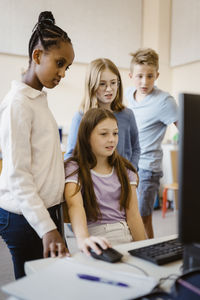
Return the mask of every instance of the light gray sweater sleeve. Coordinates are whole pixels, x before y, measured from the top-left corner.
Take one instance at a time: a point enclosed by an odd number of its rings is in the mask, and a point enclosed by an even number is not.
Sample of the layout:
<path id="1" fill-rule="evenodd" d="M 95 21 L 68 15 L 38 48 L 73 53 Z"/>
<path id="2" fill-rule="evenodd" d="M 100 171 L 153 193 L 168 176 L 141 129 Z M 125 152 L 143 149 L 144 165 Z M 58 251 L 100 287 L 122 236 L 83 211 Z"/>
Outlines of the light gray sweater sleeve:
<path id="1" fill-rule="evenodd" d="M 64 158 L 65 160 L 71 156 L 73 151 L 75 147 L 78 134 L 79 126 L 82 119 L 82 114 L 79 112 L 77 112 L 74 116 L 71 123 L 69 133 L 67 140 L 67 149 L 65 155 L 64 153 Z"/>
<path id="2" fill-rule="evenodd" d="M 133 111 L 130 115 L 130 133 L 131 137 L 132 151 L 132 156 L 130 160 L 133 165 L 136 169 L 137 171 L 138 167 L 138 164 L 140 156 L 140 148 L 139 139 L 138 130 L 134 114 L 133 115 Z"/>

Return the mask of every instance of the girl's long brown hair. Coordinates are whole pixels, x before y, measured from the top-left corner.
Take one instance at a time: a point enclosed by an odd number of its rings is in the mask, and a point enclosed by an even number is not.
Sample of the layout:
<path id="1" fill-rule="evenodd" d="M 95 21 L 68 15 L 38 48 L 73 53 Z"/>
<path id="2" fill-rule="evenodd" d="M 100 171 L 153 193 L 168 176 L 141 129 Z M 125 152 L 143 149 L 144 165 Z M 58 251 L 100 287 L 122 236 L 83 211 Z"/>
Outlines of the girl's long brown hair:
<path id="1" fill-rule="evenodd" d="M 83 198 L 84 206 L 88 220 L 92 221 L 96 221 L 101 218 L 101 214 L 96 198 L 94 191 L 90 170 L 96 166 L 97 162 L 96 158 L 92 151 L 90 143 L 90 137 L 93 130 L 100 122 L 108 118 L 113 119 L 117 122 L 116 118 L 112 112 L 108 110 L 100 108 L 92 108 L 86 112 L 80 124 L 76 145 L 73 152 L 72 157 L 71 157 L 65 161 L 65 167 L 66 169 L 70 161 L 75 161 L 79 167 L 73 173 L 69 174 L 66 178 L 78 173 L 78 182 L 75 194 L 81 189 L 82 194 Z M 129 161 L 118 154 L 116 149 L 113 154 L 107 158 L 110 165 L 115 168 L 119 181 L 121 184 L 121 193 L 119 201 L 120 206 L 120 210 L 128 208 L 130 200 L 131 194 L 131 188 L 127 172 L 127 168 L 133 171 L 137 174 L 136 170 L 133 166 Z"/>

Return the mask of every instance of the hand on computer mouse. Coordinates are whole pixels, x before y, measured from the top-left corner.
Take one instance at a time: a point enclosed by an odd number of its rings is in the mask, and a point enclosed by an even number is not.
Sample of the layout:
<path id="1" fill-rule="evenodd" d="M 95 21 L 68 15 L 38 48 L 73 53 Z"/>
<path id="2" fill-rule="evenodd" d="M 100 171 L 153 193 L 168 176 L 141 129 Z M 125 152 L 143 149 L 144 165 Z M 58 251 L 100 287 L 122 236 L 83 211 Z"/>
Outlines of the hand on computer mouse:
<path id="1" fill-rule="evenodd" d="M 115 263 L 116 262 L 121 261 L 121 260 L 123 256 L 122 254 L 113 248 L 109 247 L 106 249 L 102 249 L 101 247 L 101 252 L 102 253 L 98 254 L 92 249 L 90 249 L 91 256 L 96 259 L 104 261 L 111 263 Z M 99 245 L 96 246 L 100 247 Z"/>
<path id="2" fill-rule="evenodd" d="M 82 238 L 77 238 L 77 241 L 79 249 L 85 253 L 85 254 L 89 256 L 92 254 L 90 252 L 91 248 L 97 255 L 100 255 L 102 252 L 101 248 L 102 249 L 106 249 L 112 247 L 110 243 L 106 238 L 97 236 L 88 236 L 90 237 Z"/>

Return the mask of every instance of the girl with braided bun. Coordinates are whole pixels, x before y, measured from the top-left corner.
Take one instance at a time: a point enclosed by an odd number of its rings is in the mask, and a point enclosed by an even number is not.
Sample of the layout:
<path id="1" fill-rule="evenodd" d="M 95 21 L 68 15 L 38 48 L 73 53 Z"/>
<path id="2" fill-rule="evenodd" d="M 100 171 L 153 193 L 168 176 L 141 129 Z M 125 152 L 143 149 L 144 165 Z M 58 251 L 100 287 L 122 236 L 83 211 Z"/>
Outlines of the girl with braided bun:
<path id="1" fill-rule="evenodd" d="M 15 277 L 19 278 L 25 275 L 24 266 L 25 261 L 51 256 L 61 256 L 68 255 L 68 251 L 59 231 L 59 219 L 57 213 L 59 205 L 63 201 L 64 181 L 64 169 L 57 125 L 48 107 L 46 93 L 43 88 L 53 88 L 58 85 L 61 79 L 65 77 L 65 73 L 74 60 L 74 53 L 71 41 L 66 32 L 57 26 L 51 12 L 47 11 L 40 13 L 38 21 L 34 28 L 29 43 L 29 66 L 21 81 L 14 81 L 10 90 L 0 105 L 0 146 L 3 158 L 3 166 L 0 178 L 0 234 L 6 243 L 11 253 L 14 266 Z"/>

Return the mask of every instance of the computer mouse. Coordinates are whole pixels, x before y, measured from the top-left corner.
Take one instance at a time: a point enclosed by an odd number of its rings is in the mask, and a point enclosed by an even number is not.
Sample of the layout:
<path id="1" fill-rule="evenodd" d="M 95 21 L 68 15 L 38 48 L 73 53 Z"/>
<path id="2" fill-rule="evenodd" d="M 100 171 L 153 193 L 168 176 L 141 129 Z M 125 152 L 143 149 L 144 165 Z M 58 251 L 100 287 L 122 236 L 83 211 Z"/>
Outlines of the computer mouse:
<path id="1" fill-rule="evenodd" d="M 89 250 L 91 254 L 92 257 L 97 259 L 112 263 L 120 261 L 123 256 L 121 253 L 116 250 L 112 248 L 102 249 L 100 245 L 97 245 L 100 249 L 103 252 L 100 255 L 96 254 L 96 252 L 92 249 L 90 248 Z"/>

